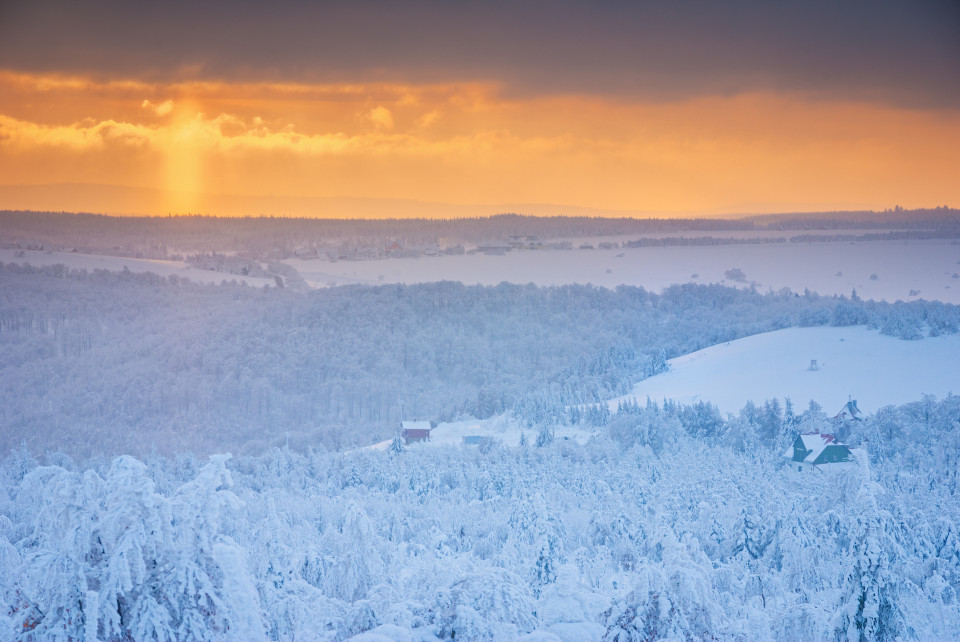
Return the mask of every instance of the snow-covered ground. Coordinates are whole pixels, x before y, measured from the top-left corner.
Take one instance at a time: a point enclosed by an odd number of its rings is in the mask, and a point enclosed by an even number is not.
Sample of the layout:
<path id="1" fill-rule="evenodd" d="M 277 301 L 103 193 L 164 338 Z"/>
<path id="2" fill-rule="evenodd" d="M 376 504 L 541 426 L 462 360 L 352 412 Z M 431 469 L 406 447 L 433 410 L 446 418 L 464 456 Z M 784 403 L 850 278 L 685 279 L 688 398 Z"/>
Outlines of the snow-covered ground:
<path id="1" fill-rule="evenodd" d="M 829 414 L 836 414 L 851 395 L 864 413 L 872 413 L 886 405 L 897 405 L 918 400 L 926 393 L 942 398 L 949 393 L 960 393 L 960 336 L 952 335 L 908 341 L 886 336 L 862 326 L 838 327 L 791 328 L 757 335 L 714 346 L 670 360 L 670 371 L 639 382 L 629 394 L 609 402 L 614 411 L 620 400 L 634 398 L 643 403 L 648 396 L 657 403 L 667 398 L 684 403 L 703 401 L 714 403 L 723 414 L 738 412 L 749 399 L 759 404 L 768 399 L 789 397 L 800 412 L 812 398 Z M 815 358 L 820 370 L 808 369 Z"/>
<path id="2" fill-rule="evenodd" d="M 473 420 L 440 423 L 432 430 L 430 441 L 411 444 L 413 448 L 440 446 L 455 446 L 466 445 L 464 441 L 467 437 L 493 438 L 506 446 L 518 447 L 523 436 L 531 445 L 537 438 L 537 430 L 522 426 L 502 416 L 484 420 Z M 578 426 L 560 426 L 555 429 L 554 439 L 575 441 L 581 444 L 585 443 L 594 432 L 594 428 L 584 429 Z M 365 448 L 368 450 L 387 450 L 393 440 L 386 440 Z M 476 447 L 476 443 L 467 447 Z"/>
<path id="3" fill-rule="evenodd" d="M 675 283 L 723 283 L 740 287 L 754 283 L 760 290 L 788 288 L 801 293 L 806 289 L 825 295 L 849 295 L 855 287 L 860 298 L 892 301 L 922 298 L 960 304 L 960 265 L 960 245 L 948 240 L 910 241 L 787 243 L 714 246 L 515 251 L 500 256 L 479 254 L 363 261 L 288 260 L 310 284 L 318 287 L 347 284 L 415 283 L 447 280 L 473 284 L 495 285 L 501 282 L 544 285 L 586 283 L 611 288 L 621 285 L 636 285 L 655 292 Z M 736 282 L 726 278 L 726 272 L 734 268 L 742 269 L 746 282 Z"/>
<path id="4" fill-rule="evenodd" d="M 870 415 L 885 405 L 898 405 L 919 400 L 925 393 L 940 398 L 960 391 L 960 336 L 952 335 L 908 341 L 890 337 L 862 326 L 836 327 L 792 328 L 756 335 L 714 346 L 670 360 L 670 371 L 636 383 L 631 393 L 607 402 L 614 413 L 620 401 L 635 400 L 643 404 L 647 397 L 658 403 L 668 399 L 687 404 L 703 401 L 715 404 L 724 415 L 740 411 L 749 400 L 759 404 L 769 399 L 791 399 L 797 412 L 805 410 L 810 400 L 815 400 L 831 416 L 840 410 L 850 396 L 857 400 L 860 410 Z M 467 436 L 491 437 L 508 446 L 517 446 L 523 434 L 532 444 L 537 431 L 519 425 L 504 416 L 491 419 L 441 423 L 433 430 L 430 442 L 413 447 L 462 445 Z M 585 443 L 594 431 L 576 426 L 557 427 L 555 438 Z M 391 443 L 387 440 L 370 447 L 374 450 L 386 450 Z M 810 370 L 811 360 L 817 360 L 817 370 Z"/>
<path id="5" fill-rule="evenodd" d="M 849 295 L 854 288 L 861 298 L 892 301 L 922 298 L 960 304 L 960 246 L 953 240 L 895 241 L 751 244 L 747 245 L 517 251 L 501 255 L 472 254 L 432 257 L 330 262 L 324 259 L 294 259 L 286 260 L 314 287 L 354 284 L 420 283 L 448 280 L 471 284 L 494 285 L 504 282 L 544 285 L 589 284 L 611 288 L 621 285 L 640 286 L 656 292 L 676 283 L 722 283 L 743 288 L 753 284 L 762 291 L 786 288 L 801 293 L 806 289 L 825 295 Z M 19 251 L 4 249 L 0 251 L 0 262 L 51 265 L 59 263 L 78 269 L 128 270 L 178 276 L 209 284 L 233 280 L 255 286 L 273 285 L 275 280 L 197 269 L 182 262 L 43 251 Z M 744 273 L 745 281 L 730 281 L 725 272 L 738 267 Z M 633 237 L 610 237 L 623 243 Z"/>
<path id="6" fill-rule="evenodd" d="M 131 272 L 142 273 L 151 272 L 165 277 L 173 275 L 197 282 L 218 284 L 224 281 L 242 282 L 252 286 L 275 285 L 275 280 L 271 278 L 253 277 L 200 269 L 189 265 L 182 261 L 143 259 L 102 255 L 95 255 L 70 252 L 0 249 L 0 262 L 7 263 L 27 264 L 35 266 L 48 266 L 62 264 L 72 269 L 121 271 L 125 268 Z"/>

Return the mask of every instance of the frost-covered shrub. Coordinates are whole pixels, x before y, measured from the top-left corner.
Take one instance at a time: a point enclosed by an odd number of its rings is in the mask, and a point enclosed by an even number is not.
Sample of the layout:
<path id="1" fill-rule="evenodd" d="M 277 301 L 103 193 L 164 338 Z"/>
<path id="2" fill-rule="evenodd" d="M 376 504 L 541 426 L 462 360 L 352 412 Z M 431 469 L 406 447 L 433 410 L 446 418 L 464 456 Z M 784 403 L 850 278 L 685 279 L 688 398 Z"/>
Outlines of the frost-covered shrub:
<path id="1" fill-rule="evenodd" d="M 860 302 L 843 299 L 834 306 L 830 323 L 834 326 L 850 326 L 867 324 L 870 318 Z"/>
<path id="2" fill-rule="evenodd" d="M 903 582 L 890 574 L 888 558 L 891 541 L 886 531 L 888 516 L 876 506 L 875 484 L 865 481 L 858 500 L 860 506 L 852 536 L 851 563 L 848 567 L 840 605 L 833 617 L 832 627 L 838 639 L 891 641 L 900 639 L 905 632 L 903 613 L 899 600 Z"/>
<path id="3" fill-rule="evenodd" d="M 746 276 L 742 269 L 738 268 L 732 268 L 725 271 L 725 278 L 732 281 L 741 282 L 746 282 Z"/>
<path id="4" fill-rule="evenodd" d="M 799 325 L 802 327 L 807 327 L 828 325 L 831 322 L 832 312 L 829 308 L 821 308 L 819 309 L 811 309 L 802 311 L 799 318 Z"/>
<path id="5" fill-rule="evenodd" d="M 509 639 L 531 631 L 537 627 L 537 619 L 535 615 L 536 603 L 526 583 L 517 575 L 504 569 L 488 568 L 473 573 L 455 582 L 437 597 L 439 635 L 444 638 L 478 640 L 494 640 Z"/>
<path id="6" fill-rule="evenodd" d="M 887 335 L 907 340 L 917 340 L 923 338 L 923 322 L 919 317 L 906 313 L 896 312 L 888 316 L 881 327 L 881 333 Z"/>
<path id="7" fill-rule="evenodd" d="M 346 508 L 342 528 L 337 539 L 335 553 L 328 558 L 323 579 L 325 594 L 351 602 L 364 598 L 370 590 L 383 579 L 385 568 L 379 549 L 380 539 L 365 511 L 355 501 L 351 501 Z"/>
<path id="8" fill-rule="evenodd" d="M 673 639 L 694 641 L 713 638 L 720 625 L 720 610 L 712 595 L 712 589 L 702 572 L 684 568 L 665 569 L 658 565 L 646 565 L 637 570 L 635 577 L 635 587 L 622 602 L 612 606 L 605 612 L 606 630 L 602 640 L 606 642 L 639 642 L 648 640 Z"/>
<path id="9" fill-rule="evenodd" d="M 603 597 L 582 583 L 576 565 L 566 564 L 559 569 L 556 581 L 543 591 L 539 600 L 537 610 L 541 627 L 566 642 L 583 641 L 581 642 L 599 641 L 604 632 L 604 627 L 596 621 L 602 610 Z"/>

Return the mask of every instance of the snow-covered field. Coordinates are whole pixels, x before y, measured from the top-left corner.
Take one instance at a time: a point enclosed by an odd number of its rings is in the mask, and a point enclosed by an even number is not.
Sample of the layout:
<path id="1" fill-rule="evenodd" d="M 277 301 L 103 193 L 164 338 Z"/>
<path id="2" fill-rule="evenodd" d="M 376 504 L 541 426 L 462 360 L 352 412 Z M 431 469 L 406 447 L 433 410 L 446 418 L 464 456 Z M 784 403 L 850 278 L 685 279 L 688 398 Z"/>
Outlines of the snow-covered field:
<path id="1" fill-rule="evenodd" d="M 34 266 L 49 266 L 61 264 L 71 269 L 121 271 L 125 269 L 137 273 L 154 273 L 164 277 L 175 276 L 197 282 L 218 284 L 224 281 L 242 282 L 252 286 L 275 285 L 273 278 L 252 277 L 200 269 L 189 265 L 183 261 L 146 259 L 77 253 L 28 250 L 0 249 L 0 262 L 9 263 L 28 264 Z"/>
<path id="2" fill-rule="evenodd" d="M 743 245 L 572 250 L 513 251 L 501 256 L 480 254 L 362 261 L 288 260 L 308 282 L 318 287 L 347 284 L 415 283 L 447 280 L 473 284 L 493 285 L 503 282 L 555 285 L 586 283 L 611 288 L 621 285 L 635 285 L 655 292 L 675 283 L 723 283 L 737 287 L 755 284 L 760 290 L 788 288 L 801 293 L 806 289 L 825 295 L 849 295 L 854 288 L 861 298 L 892 301 L 922 298 L 960 304 L 960 256 L 960 246 L 953 241 L 935 240 L 927 241 L 894 241 L 755 244 Z M 729 280 L 725 273 L 735 267 L 744 271 L 745 283 Z"/>
<path id="3" fill-rule="evenodd" d="M 960 393 L 960 336 L 952 335 L 925 338 L 919 341 L 907 341 L 886 336 L 862 326 L 836 327 L 791 328 L 752 336 L 714 346 L 670 360 L 670 371 L 639 382 L 625 399 L 635 398 L 642 403 L 648 397 L 658 402 L 666 398 L 687 404 L 702 401 L 714 403 L 723 414 L 739 412 L 748 400 L 760 404 L 768 399 L 789 397 L 801 411 L 813 399 L 832 417 L 852 395 L 862 412 L 869 414 L 886 405 L 897 405 L 915 401 L 927 393 L 942 398 L 950 393 Z M 812 359 L 817 361 L 818 370 L 809 370 Z M 609 402 L 614 411 L 620 398 Z"/>
<path id="4" fill-rule="evenodd" d="M 658 292 L 674 283 L 721 283 L 742 288 L 753 284 L 762 291 L 786 288 L 801 293 L 806 289 L 825 295 L 849 295 L 854 288 L 861 298 L 887 301 L 925 299 L 960 304 L 960 246 L 954 240 L 792 243 L 673 247 L 515 251 L 502 255 L 473 254 L 432 257 L 330 262 L 324 259 L 292 259 L 284 261 L 296 269 L 311 286 L 320 287 L 350 284 L 406 284 L 441 281 L 459 281 L 465 284 L 495 285 L 504 282 L 541 285 L 590 284 L 611 288 L 627 284 Z M 0 249 L 0 262 L 42 265 L 62 264 L 77 269 L 127 270 L 177 276 L 205 283 L 235 280 L 254 286 L 274 285 L 273 279 L 250 277 L 198 269 L 181 262 L 57 252 L 23 251 L 21 257 L 16 250 Z M 725 272 L 738 267 L 743 272 L 745 281 L 730 280 Z"/>
<path id="5" fill-rule="evenodd" d="M 852 395 L 863 413 L 872 414 L 883 406 L 910 403 L 929 393 L 940 399 L 960 391 L 960 335 L 929 337 L 919 341 L 907 341 L 887 336 L 863 326 L 792 328 L 756 335 L 714 346 L 670 360 L 670 371 L 639 382 L 629 394 L 610 400 L 607 404 L 614 413 L 621 401 L 635 400 L 643 405 L 648 397 L 657 404 L 667 399 L 686 404 L 703 401 L 715 404 L 724 416 L 738 413 L 749 400 L 757 404 L 776 398 L 782 403 L 788 396 L 799 411 L 806 409 L 810 400 L 816 401 L 830 417 L 836 414 Z M 529 442 L 536 438 L 536 432 L 504 417 L 488 419 L 441 423 L 432 431 L 431 441 L 414 447 L 462 445 L 468 436 L 490 437 L 508 446 L 519 446 L 523 434 Z M 595 431 L 593 427 L 558 426 L 554 437 L 584 443 Z M 390 444 L 389 440 L 370 446 L 370 450 L 386 450 Z M 810 370 L 811 360 L 816 360 L 818 369 Z"/>

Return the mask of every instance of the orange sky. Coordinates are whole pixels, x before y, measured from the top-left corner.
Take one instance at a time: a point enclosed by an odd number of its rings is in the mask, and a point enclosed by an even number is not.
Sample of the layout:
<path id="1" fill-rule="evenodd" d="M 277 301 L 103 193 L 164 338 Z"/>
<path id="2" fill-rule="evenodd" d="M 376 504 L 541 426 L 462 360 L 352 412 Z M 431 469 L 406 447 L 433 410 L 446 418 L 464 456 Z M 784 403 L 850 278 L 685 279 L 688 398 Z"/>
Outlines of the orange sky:
<path id="1" fill-rule="evenodd" d="M 960 110 L 906 107 L 799 92 L 755 91 L 726 96 L 708 95 L 660 99 L 580 93 L 512 94 L 496 83 L 279 83 L 227 81 L 155 82 L 86 76 L 0 71 L 0 182 L 6 185 L 60 183 L 130 186 L 162 191 L 162 196 L 142 201 L 138 213 L 254 214 L 235 204 L 227 208 L 205 194 L 293 197 L 355 197 L 485 205 L 545 203 L 653 213 L 729 213 L 958 205 L 960 196 Z M 9 190 L 0 207 L 128 212 L 131 204 L 112 202 L 111 191 L 90 188 L 81 200 L 67 189 L 19 202 Z M 278 198 L 274 215 L 306 213 L 286 210 Z"/>

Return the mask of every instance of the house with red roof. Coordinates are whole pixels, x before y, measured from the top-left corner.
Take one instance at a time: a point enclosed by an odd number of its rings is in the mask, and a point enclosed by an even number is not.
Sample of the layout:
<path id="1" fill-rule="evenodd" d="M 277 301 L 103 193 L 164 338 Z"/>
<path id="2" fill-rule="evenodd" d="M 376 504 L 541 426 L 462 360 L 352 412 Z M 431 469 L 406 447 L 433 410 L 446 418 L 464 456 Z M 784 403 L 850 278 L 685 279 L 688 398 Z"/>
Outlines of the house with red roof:
<path id="1" fill-rule="evenodd" d="M 401 421 L 401 436 L 406 444 L 425 441 L 429 441 L 432 428 L 429 421 Z"/>

